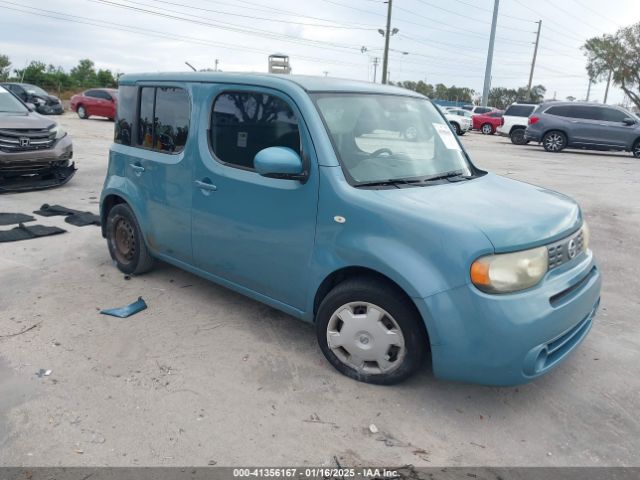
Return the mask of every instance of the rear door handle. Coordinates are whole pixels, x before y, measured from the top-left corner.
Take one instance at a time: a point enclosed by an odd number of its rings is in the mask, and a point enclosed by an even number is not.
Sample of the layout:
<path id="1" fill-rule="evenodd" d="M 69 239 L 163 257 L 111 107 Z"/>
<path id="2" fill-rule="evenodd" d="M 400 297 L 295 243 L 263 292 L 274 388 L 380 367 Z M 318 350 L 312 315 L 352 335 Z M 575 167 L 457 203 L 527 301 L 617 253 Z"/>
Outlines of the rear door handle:
<path id="1" fill-rule="evenodd" d="M 132 163 L 130 166 L 137 174 L 140 174 L 144 172 L 145 170 L 146 169 L 142 166 L 141 165 Z"/>
<path id="2" fill-rule="evenodd" d="M 217 190 L 217 187 L 209 181 L 205 181 L 197 180 L 194 182 L 197 187 L 204 191 L 208 191 L 208 192 Z"/>

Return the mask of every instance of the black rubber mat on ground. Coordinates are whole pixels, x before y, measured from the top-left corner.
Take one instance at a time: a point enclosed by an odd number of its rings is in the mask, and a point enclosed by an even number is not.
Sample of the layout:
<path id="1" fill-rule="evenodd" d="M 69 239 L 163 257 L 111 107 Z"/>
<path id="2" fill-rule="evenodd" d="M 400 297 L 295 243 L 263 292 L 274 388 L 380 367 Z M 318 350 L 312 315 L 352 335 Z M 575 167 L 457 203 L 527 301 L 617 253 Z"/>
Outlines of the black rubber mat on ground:
<path id="1" fill-rule="evenodd" d="M 66 230 L 53 226 L 35 225 L 28 226 L 21 224 L 19 226 L 9 230 L 0 230 L 0 243 L 17 241 L 65 233 Z"/>
<path id="2" fill-rule="evenodd" d="M 55 216 L 66 216 L 65 222 L 77 226 L 95 225 L 100 226 L 100 217 L 90 212 L 85 212 L 58 205 L 53 205 L 43 204 L 39 210 L 34 211 L 36 214 L 48 217 Z"/>
<path id="3" fill-rule="evenodd" d="M 25 214 L 19 213 L 0 213 L 0 225 L 9 225 L 22 223 L 32 221 L 36 220 L 33 216 Z"/>

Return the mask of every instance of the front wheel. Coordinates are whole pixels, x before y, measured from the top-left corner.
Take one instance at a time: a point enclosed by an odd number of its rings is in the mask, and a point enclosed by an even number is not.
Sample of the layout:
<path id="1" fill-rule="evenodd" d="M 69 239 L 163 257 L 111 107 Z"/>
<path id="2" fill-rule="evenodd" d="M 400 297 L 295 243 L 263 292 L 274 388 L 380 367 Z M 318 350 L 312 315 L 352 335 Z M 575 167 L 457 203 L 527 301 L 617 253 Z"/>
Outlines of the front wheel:
<path id="1" fill-rule="evenodd" d="M 635 158 L 640 158 L 640 139 L 638 139 L 635 143 L 632 149 L 632 153 Z"/>
<path id="2" fill-rule="evenodd" d="M 88 117 L 87 112 L 84 106 L 81 105 L 77 107 L 77 113 L 80 119 L 87 119 Z"/>
<path id="3" fill-rule="evenodd" d="M 510 134 L 510 138 L 512 143 L 518 145 L 524 145 L 528 143 L 528 142 L 525 138 L 525 134 L 524 136 L 525 131 L 523 128 L 519 128 L 515 130 L 513 130 Z"/>
<path id="4" fill-rule="evenodd" d="M 556 153 L 562 151 L 566 147 L 567 143 L 567 138 L 565 134 L 561 132 L 557 131 L 552 131 L 545 134 L 543 138 L 543 146 L 546 151 Z"/>
<path id="5" fill-rule="evenodd" d="M 489 135 L 494 133 L 492 125 L 489 123 L 484 123 L 481 128 L 481 132 L 486 135 Z"/>
<path id="6" fill-rule="evenodd" d="M 386 385 L 395 384 L 409 377 L 422 365 L 428 343 L 419 314 L 409 299 L 393 287 L 375 279 L 363 278 L 354 278 L 340 283 L 329 292 L 320 305 L 316 318 L 316 334 L 321 349 L 326 358 L 338 371 L 351 378 L 368 383 Z"/>
<path id="7" fill-rule="evenodd" d="M 154 264 L 154 259 L 150 254 L 145 243 L 141 230 L 133 212 L 127 204 L 122 203 L 114 206 L 109 212 L 107 219 L 106 230 L 106 234 L 109 252 L 112 258 L 120 271 L 126 274 L 139 274 L 144 273 L 152 269 Z"/>
<path id="8" fill-rule="evenodd" d="M 455 131 L 458 136 L 462 135 L 463 133 L 458 123 L 452 122 L 451 124 Z"/>

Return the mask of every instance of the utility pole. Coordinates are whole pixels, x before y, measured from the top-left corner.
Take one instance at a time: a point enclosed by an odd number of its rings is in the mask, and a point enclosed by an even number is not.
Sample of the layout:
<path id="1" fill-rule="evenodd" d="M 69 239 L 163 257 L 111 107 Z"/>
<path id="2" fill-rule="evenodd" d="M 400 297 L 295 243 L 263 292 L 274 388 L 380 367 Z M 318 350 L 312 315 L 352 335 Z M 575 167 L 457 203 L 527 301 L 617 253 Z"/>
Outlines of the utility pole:
<path id="1" fill-rule="evenodd" d="M 377 68 L 379 64 L 379 59 L 378 57 L 374 57 L 373 62 L 374 70 L 373 83 L 376 83 L 377 69 Z"/>
<path id="2" fill-rule="evenodd" d="M 588 90 L 587 89 L 586 100 L 584 100 L 588 102 L 590 97 L 590 93 L 592 81 L 591 77 L 589 77 Z"/>
<path id="3" fill-rule="evenodd" d="M 215 59 L 215 63 L 214 61 L 215 64 L 214 71 L 216 71 L 217 73 L 218 69 L 219 59 Z"/>
<path id="4" fill-rule="evenodd" d="M 606 104 L 610 85 L 610 83 L 612 76 L 612 70 L 609 71 L 609 73 L 606 88 L 604 96 L 604 100 L 603 103 Z"/>
<path id="5" fill-rule="evenodd" d="M 487 106 L 491 79 L 491 73 L 493 54 L 497 21 L 499 5 L 499 0 L 494 0 L 494 6 L 489 45 L 487 57 L 483 90 L 482 106 Z"/>
<path id="6" fill-rule="evenodd" d="M 388 7 L 387 14 L 386 26 L 385 35 L 385 41 L 383 58 L 382 75 L 382 84 L 387 84 L 387 78 L 389 46 L 391 32 L 391 24 L 392 4 L 392 0 L 387 0 Z"/>
<path id="7" fill-rule="evenodd" d="M 528 85 L 527 91 L 531 93 L 532 81 L 534 71 L 538 48 L 539 41 L 541 28 L 542 20 L 537 21 L 538 25 L 538 26 L 533 57 L 531 67 Z"/>

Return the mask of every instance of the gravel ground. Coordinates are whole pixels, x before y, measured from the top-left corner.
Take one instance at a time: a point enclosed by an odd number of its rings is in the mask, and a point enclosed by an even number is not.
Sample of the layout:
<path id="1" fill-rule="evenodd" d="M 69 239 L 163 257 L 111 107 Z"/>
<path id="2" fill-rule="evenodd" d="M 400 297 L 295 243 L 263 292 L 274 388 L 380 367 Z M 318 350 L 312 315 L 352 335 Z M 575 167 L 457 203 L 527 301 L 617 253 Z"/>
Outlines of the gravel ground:
<path id="1" fill-rule="evenodd" d="M 435 380 L 427 368 L 406 383 L 392 387 L 369 386 L 345 378 L 331 368 L 317 347 L 312 326 L 165 264 L 151 273 L 128 280 L 113 267 L 97 226 L 77 227 L 66 224 L 61 217 L 38 218 L 38 223 L 66 228 L 66 235 L 0 245 L 0 337 L 38 325 L 24 334 L 0 338 L 0 465 L 33 466 L 71 465 L 114 466 L 155 465 L 331 465 L 337 457 L 341 464 L 488 465 L 640 465 L 640 394 L 640 310 L 638 270 L 640 254 L 640 162 L 627 154 L 580 152 L 549 154 L 537 146 L 514 146 L 505 138 L 469 133 L 462 138 L 477 165 L 497 173 L 565 192 L 581 203 L 592 230 L 592 244 L 604 276 L 602 308 L 589 337 L 569 359 L 548 376 L 519 388 L 490 388 Z M 114 123 L 102 120 L 81 121 L 68 113 L 60 119 L 74 139 L 78 173 L 70 183 L 60 189 L 0 196 L 0 211 L 28 213 L 47 203 L 96 212 Z M 128 304 L 142 295 L 150 308 L 128 319 L 101 316 L 98 309 Z M 38 369 L 52 369 L 51 376 L 37 377 Z M 368 428 L 373 422 L 379 431 L 374 434 Z"/>

